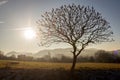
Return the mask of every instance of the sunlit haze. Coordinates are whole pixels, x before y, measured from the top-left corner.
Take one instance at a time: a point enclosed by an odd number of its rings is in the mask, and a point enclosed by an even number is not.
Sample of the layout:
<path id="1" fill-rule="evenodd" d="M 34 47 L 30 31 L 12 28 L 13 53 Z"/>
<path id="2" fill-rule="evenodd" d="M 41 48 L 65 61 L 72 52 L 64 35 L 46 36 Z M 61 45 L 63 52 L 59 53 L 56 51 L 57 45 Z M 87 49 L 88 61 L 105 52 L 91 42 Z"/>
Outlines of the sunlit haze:
<path id="1" fill-rule="evenodd" d="M 34 39 L 36 35 L 35 31 L 31 28 L 27 28 L 29 29 L 24 30 L 24 35 L 26 39 Z"/>
<path id="2" fill-rule="evenodd" d="M 47 49 L 63 48 L 67 48 L 71 46 L 68 45 L 63 43 L 59 44 L 54 44 L 49 47 L 45 47 L 41 46 L 38 45 L 39 41 L 36 37 L 36 33 L 34 29 L 37 26 L 36 21 L 39 21 L 37 20 L 41 19 L 41 15 L 47 11 L 51 11 L 52 8 L 58 8 L 62 5 L 66 4 L 66 5 L 74 3 L 74 4 L 78 4 L 92 7 L 93 6 L 96 10 L 97 11 L 101 13 L 102 15 L 110 24 L 114 33 L 113 37 L 115 41 L 113 42 L 108 42 L 100 44 L 91 45 L 90 44 L 88 48 L 94 48 L 108 50 L 115 50 L 120 49 L 120 10 L 120 0 L 0 0 L 0 50 L 4 51 L 5 52 L 13 51 L 32 52 L 36 52 L 40 50 Z"/>

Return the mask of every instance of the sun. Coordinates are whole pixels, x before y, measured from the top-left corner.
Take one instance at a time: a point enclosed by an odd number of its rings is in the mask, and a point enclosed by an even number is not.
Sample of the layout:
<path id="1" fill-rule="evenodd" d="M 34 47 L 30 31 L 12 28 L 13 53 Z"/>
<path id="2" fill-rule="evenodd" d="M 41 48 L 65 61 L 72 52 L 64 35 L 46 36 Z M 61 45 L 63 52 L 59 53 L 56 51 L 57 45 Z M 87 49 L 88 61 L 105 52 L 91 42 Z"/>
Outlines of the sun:
<path id="1" fill-rule="evenodd" d="M 37 36 L 36 35 L 35 31 L 31 28 L 27 28 L 26 30 L 25 28 L 24 35 L 26 39 L 33 39 Z"/>

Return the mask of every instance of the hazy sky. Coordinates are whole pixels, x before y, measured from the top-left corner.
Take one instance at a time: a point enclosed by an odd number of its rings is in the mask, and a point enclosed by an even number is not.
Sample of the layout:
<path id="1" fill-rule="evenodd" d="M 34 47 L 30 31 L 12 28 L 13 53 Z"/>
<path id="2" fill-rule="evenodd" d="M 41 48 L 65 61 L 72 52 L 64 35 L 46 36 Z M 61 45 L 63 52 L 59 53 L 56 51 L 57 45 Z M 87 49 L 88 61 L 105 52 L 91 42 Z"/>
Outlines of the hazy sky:
<path id="1" fill-rule="evenodd" d="M 39 40 L 33 39 L 26 39 L 24 35 L 24 29 L 28 27 L 34 27 L 36 26 L 36 22 L 44 12 L 49 11 L 53 8 L 60 7 L 61 5 L 68 4 L 73 4 L 71 3 L 78 4 L 88 6 L 93 6 L 98 12 L 102 13 L 102 15 L 110 24 L 114 33 L 114 37 L 115 41 L 110 43 L 106 43 L 95 45 L 91 45 L 88 47 L 92 48 L 96 48 L 100 49 L 111 50 L 120 49 L 120 0 L 0 0 L 0 50 L 5 51 L 3 52 L 14 51 L 19 51 L 36 52 L 42 49 L 46 49 L 49 47 L 40 47 L 37 45 L 38 41 Z M 61 49 L 64 45 L 64 47 L 68 47 L 67 45 L 63 44 L 59 44 L 59 46 L 57 45 L 53 45 L 49 48 L 57 48 L 61 47 Z"/>

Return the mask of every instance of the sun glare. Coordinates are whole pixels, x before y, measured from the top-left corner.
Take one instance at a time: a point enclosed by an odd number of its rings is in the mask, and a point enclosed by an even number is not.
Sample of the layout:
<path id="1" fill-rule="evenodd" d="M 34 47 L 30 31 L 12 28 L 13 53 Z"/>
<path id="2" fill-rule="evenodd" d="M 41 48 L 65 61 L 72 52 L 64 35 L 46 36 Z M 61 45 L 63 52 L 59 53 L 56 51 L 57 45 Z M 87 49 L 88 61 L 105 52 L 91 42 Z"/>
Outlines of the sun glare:
<path id="1" fill-rule="evenodd" d="M 29 28 L 24 31 L 24 35 L 26 39 L 34 39 L 36 35 L 34 30 L 31 28 Z"/>

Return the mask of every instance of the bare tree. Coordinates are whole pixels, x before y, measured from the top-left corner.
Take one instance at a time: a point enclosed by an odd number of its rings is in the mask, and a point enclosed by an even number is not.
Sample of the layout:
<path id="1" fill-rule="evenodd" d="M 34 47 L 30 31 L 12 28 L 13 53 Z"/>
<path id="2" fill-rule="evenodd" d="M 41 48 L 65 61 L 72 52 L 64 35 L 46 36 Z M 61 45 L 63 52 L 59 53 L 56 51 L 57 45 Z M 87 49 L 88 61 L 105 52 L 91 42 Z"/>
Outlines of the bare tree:
<path id="1" fill-rule="evenodd" d="M 51 12 L 47 12 L 42 15 L 42 19 L 37 21 L 39 32 L 38 34 L 40 38 L 40 41 L 42 45 L 61 42 L 62 43 L 67 43 L 71 45 L 73 49 L 72 53 L 73 55 L 73 61 L 71 69 L 71 71 L 73 74 L 75 67 L 78 55 L 90 44 L 94 44 L 103 42 L 112 41 L 112 37 L 110 36 L 114 33 L 111 31 L 111 27 L 107 21 L 103 18 L 99 12 L 96 12 L 94 8 L 92 7 L 90 8 L 89 6 L 87 7 L 79 5 L 71 4 L 73 5 L 64 5 L 59 8 L 54 9 L 53 8 Z"/>

